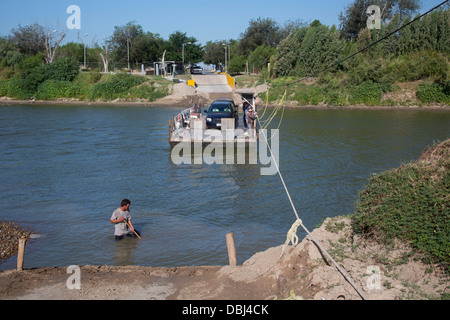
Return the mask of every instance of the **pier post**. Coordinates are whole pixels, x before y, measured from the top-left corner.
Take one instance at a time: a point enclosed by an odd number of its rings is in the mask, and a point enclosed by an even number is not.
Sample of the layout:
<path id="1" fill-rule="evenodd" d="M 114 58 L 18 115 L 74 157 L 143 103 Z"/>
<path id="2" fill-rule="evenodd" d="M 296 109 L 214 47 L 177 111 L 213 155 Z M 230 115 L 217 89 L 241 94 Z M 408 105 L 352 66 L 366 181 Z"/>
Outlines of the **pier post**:
<path id="1" fill-rule="evenodd" d="M 23 269 L 24 255 L 25 249 L 26 239 L 20 238 L 22 239 L 19 239 L 18 249 L 17 264 L 17 271 L 22 271 Z"/>
<path id="2" fill-rule="evenodd" d="M 227 249 L 228 247 L 229 262 L 230 266 L 235 267 L 237 264 L 236 256 L 236 252 L 234 242 L 234 233 L 232 232 L 228 234 L 226 234 Z"/>
<path id="3" fill-rule="evenodd" d="M 173 119 L 170 119 L 169 122 L 169 144 L 172 140 L 172 135 L 174 130 L 173 127 L 174 126 L 173 123 Z"/>

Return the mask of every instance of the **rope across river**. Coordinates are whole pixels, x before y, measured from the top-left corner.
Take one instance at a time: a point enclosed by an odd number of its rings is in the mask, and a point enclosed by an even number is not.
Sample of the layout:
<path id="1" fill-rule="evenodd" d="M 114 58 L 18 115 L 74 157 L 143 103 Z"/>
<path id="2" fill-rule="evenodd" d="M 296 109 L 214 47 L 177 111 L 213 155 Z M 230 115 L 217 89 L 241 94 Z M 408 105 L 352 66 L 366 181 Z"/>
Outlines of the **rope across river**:
<path id="1" fill-rule="evenodd" d="M 270 155 L 273 160 L 285 191 L 295 215 L 297 219 L 294 223 L 290 230 L 288 234 L 287 239 L 280 257 L 281 258 L 284 253 L 285 248 L 291 241 L 294 245 L 298 243 L 298 238 L 296 235 L 296 233 L 298 226 L 301 226 L 303 229 L 310 237 L 313 242 L 319 249 L 335 266 L 338 270 L 356 291 L 363 300 L 367 300 L 365 296 L 361 290 L 352 280 L 348 275 L 337 263 L 319 242 L 313 237 L 309 231 L 304 225 L 302 221 L 299 216 L 290 194 L 280 170 L 277 162 L 273 154 L 264 130 L 260 130 L 266 142 Z M 256 107 L 246 99 L 244 98 L 254 109 Z M 260 121 L 256 118 L 258 123 L 261 127 Z"/>

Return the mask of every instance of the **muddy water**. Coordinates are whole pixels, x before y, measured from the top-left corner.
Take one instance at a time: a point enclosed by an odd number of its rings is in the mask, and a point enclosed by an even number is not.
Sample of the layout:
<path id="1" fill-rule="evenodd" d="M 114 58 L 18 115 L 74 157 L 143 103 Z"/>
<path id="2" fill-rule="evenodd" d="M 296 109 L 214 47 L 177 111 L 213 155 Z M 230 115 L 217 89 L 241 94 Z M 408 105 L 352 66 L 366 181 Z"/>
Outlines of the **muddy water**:
<path id="1" fill-rule="evenodd" d="M 0 211 L 0 220 L 12 220 L 40 235 L 27 243 L 25 267 L 81 265 L 90 264 L 161 266 L 208 265 L 224 265 L 228 263 L 225 234 L 234 231 L 238 265 L 257 252 L 284 243 L 286 233 L 295 219 L 278 176 L 261 176 L 261 164 L 195 165 L 174 165 L 171 159 L 171 149 L 168 143 L 168 119 L 183 108 L 160 107 L 42 106 L 0 106 L 0 200 L 4 207 Z M 311 230 L 327 217 L 351 213 L 358 193 L 365 185 L 370 176 L 416 158 L 426 146 L 450 136 L 450 113 L 423 111 L 294 110 L 286 110 L 280 131 L 280 167 L 301 218 Z M 117 242 L 113 239 L 114 227 L 109 222 L 111 214 L 119 205 L 122 197 L 132 200 L 131 211 L 135 225 L 142 235 L 142 240 L 127 239 Z M 1 264 L 0 269 L 15 268 L 14 257 Z"/>

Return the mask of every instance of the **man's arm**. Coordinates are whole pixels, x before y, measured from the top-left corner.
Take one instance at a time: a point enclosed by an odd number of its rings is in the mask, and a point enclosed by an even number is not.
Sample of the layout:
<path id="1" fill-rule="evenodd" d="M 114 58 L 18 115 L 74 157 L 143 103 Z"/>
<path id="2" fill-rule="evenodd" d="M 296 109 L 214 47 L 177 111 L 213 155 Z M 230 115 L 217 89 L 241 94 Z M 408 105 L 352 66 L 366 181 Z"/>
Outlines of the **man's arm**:
<path id="1" fill-rule="evenodd" d="M 125 217 L 121 216 L 117 219 L 112 219 L 111 218 L 110 223 L 115 224 L 119 223 L 125 220 L 124 219 L 124 218 Z"/>
<path id="2" fill-rule="evenodd" d="M 128 224 L 130 228 L 131 231 L 134 231 L 134 228 L 131 221 L 131 217 L 129 220 L 128 218 Z"/>

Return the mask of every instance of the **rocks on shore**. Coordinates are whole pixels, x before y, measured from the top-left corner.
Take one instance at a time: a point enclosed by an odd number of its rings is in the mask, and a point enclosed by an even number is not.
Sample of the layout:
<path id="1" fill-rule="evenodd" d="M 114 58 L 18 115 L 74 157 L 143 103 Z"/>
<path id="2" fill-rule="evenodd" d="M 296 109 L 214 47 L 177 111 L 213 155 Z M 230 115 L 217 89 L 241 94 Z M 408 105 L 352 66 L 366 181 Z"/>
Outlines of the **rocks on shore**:
<path id="1" fill-rule="evenodd" d="M 16 254 L 18 250 L 18 240 L 21 238 L 30 239 L 31 232 L 22 228 L 13 222 L 0 221 L 0 262 Z"/>

